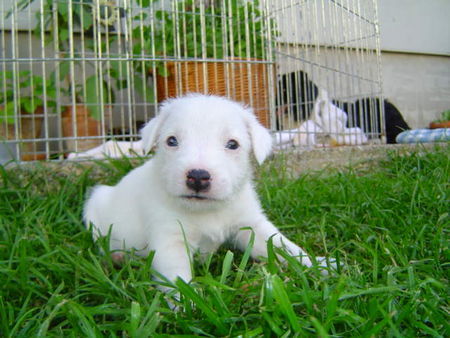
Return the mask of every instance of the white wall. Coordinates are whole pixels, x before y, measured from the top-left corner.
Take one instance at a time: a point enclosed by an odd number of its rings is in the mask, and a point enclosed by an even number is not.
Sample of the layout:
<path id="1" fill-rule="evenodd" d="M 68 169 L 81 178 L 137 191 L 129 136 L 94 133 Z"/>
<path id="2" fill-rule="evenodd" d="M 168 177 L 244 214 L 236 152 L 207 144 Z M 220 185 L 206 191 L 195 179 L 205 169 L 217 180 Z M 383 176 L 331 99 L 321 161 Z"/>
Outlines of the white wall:
<path id="1" fill-rule="evenodd" d="M 381 39 L 383 84 L 384 95 L 392 101 L 400 110 L 412 128 L 420 128 L 427 127 L 430 122 L 438 117 L 442 111 L 450 109 L 450 0 L 379 0 L 379 15 Z"/>
<path id="2" fill-rule="evenodd" d="M 381 50 L 431 54 L 450 55 L 450 0 L 379 0 L 379 15 L 381 39 Z"/>
<path id="3" fill-rule="evenodd" d="M 430 122 L 438 117 L 442 111 L 450 109 L 450 57 L 414 54 L 392 53 L 382 53 L 382 60 L 383 82 L 383 90 L 385 97 L 389 98 L 400 110 L 411 128 L 422 128 L 427 127 Z"/>

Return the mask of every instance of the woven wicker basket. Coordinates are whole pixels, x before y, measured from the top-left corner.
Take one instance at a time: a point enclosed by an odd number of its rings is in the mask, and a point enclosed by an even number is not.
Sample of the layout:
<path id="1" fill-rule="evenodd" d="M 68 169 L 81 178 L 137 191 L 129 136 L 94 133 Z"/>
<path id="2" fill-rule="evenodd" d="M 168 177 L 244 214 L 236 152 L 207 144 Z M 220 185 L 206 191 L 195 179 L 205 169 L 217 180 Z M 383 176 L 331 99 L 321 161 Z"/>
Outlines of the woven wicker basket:
<path id="1" fill-rule="evenodd" d="M 69 138 L 65 140 L 65 150 L 68 152 L 79 151 L 77 152 L 85 151 L 98 146 L 102 144 L 104 140 L 94 137 L 102 135 L 102 125 L 101 121 L 97 120 L 90 116 L 89 112 L 86 106 L 81 104 L 78 104 L 74 106 L 67 106 L 61 115 L 63 136 Z M 105 127 L 109 127 L 112 114 L 112 110 L 111 106 L 105 106 L 104 111 L 104 119 Z M 77 140 L 72 137 L 83 137 L 83 139 Z M 91 136 L 94 138 L 87 138 Z"/>
<path id="2" fill-rule="evenodd" d="M 230 63 L 224 62 L 169 62 L 165 64 L 169 75 L 165 77 L 160 75 L 157 76 L 157 97 L 159 102 L 171 97 L 176 97 L 186 93 L 196 93 L 213 94 L 228 97 L 237 101 L 247 104 L 253 108 L 259 120 L 264 126 L 269 127 L 269 68 L 272 65 L 261 63 L 251 63 L 245 60 L 239 61 L 235 61 Z"/>
<path id="3" fill-rule="evenodd" d="M 3 120 L 3 107 L 0 105 L 0 141 L 4 138 L 11 140 L 17 140 L 20 145 L 20 160 L 25 161 L 31 161 L 45 159 L 45 155 L 39 154 L 38 146 L 39 142 L 38 141 L 28 142 L 19 142 L 21 141 L 41 138 L 41 134 L 44 117 L 44 110 L 42 106 L 37 107 L 33 114 L 23 113 L 20 114 L 16 123 L 18 123 L 18 133 L 16 133 L 16 127 L 12 124 L 8 124 L 4 118 Z"/>

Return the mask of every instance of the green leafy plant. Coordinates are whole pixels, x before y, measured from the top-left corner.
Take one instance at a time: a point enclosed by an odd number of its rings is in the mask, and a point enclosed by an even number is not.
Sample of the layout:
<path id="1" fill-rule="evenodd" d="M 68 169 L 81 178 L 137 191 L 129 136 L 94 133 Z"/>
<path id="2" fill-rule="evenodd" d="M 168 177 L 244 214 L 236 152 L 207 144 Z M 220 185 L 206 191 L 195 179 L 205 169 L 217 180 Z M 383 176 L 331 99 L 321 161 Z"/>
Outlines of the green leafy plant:
<path id="1" fill-rule="evenodd" d="M 0 120 L 5 121 L 9 124 L 13 124 L 15 121 L 16 114 L 31 114 L 35 112 L 38 107 L 44 105 L 43 99 L 46 97 L 47 108 L 57 106 L 54 100 L 56 95 L 52 80 L 45 83 L 43 76 L 33 75 L 31 71 L 20 71 L 16 73 L 12 71 L 2 71 L 0 74 L 0 81 L 4 90 L 3 92 L 0 92 Z"/>
<path id="2" fill-rule="evenodd" d="M 63 1 L 44 0 L 43 11 L 36 13 L 38 19 L 34 32 L 37 37 L 45 36 L 46 44 L 52 43 L 61 58 L 66 59 L 57 65 L 58 75 L 60 80 L 63 84 L 62 93 L 68 97 L 74 99 L 76 104 L 85 103 L 91 116 L 96 119 L 100 119 L 102 106 L 115 101 L 114 89 L 124 89 L 128 83 L 121 78 L 122 72 L 117 71 L 121 66 L 119 61 L 102 61 L 90 60 L 83 63 L 79 60 L 86 58 L 86 52 L 95 55 L 109 55 L 110 48 L 117 39 L 117 34 L 103 34 L 113 30 L 112 24 L 118 17 L 119 9 L 109 2 L 101 2 L 90 0 L 83 0 L 73 1 L 69 6 L 69 2 Z M 76 43 L 71 43 L 71 34 L 81 36 L 83 40 L 83 46 L 77 47 Z M 24 9 L 36 0 L 23 0 L 18 3 L 19 8 Z M 102 33 L 101 42 L 96 37 L 98 32 Z M 43 24 L 41 24 L 41 15 L 43 15 Z M 43 29 L 48 34 L 42 34 Z M 86 77 L 85 73 L 92 74 Z"/>
<path id="3" fill-rule="evenodd" d="M 258 59 L 266 59 L 267 55 L 266 41 L 264 35 L 264 30 L 270 29 L 272 34 L 277 34 L 274 24 L 271 20 L 267 27 L 267 22 L 263 18 L 258 1 L 233 0 L 225 1 L 211 1 L 201 5 L 199 1 L 189 0 L 181 0 L 175 2 L 172 9 L 162 9 L 154 12 L 154 20 L 150 20 L 150 24 L 145 26 L 137 25 L 133 32 L 133 36 L 136 40 L 133 50 L 134 56 L 146 56 L 151 55 L 167 59 L 211 58 L 221 60 L 227 58 Z M 133 19 L 141 21 L 147 17 L 147 7 L 151 6 L 154 1 L 148 0 L 136 0 L 137 4 L 143 8 L 142 12 Z M 159 75 L 168 75 L 163 63 L 159 61 L 156 65 Z M 141 70 L 142 64 L 148 69 L 155 63 L 137 63 L 137 69 Z"/>
<path id="4" fill-rule="evenodd" d="M 450 110 L 446 110 L 441 113 L 441 117 L 438 119 L 432 122 L 439 123 L 449 121 L 450 121 Z"/>
<path id="5" fill-rule="evenodd" d="M 78 104 L 85 103 L 91 116 L 96 120 L 100 120 L 102 106 L 115 101 L 115 96 L 113 88 L 111 84 L 108 80 L 110 72 L 105 71 L 102 77 L 102 74 L 96 74 L 86 77 L 84 82 L 78 78 L 72 79 L 75 72 L 79 69 L 81 74 L 83 69 L 79 62 L 75 62 L 73 71 L 70 70 L 71 64 L 70 66 L 71 61 L 64 61 L 58 65 L 59 69 L 59 77 L 61 82 L 65 83 L 64 88 L 62 91 L 67 97 L 74 97 L 76 103 Z"/>

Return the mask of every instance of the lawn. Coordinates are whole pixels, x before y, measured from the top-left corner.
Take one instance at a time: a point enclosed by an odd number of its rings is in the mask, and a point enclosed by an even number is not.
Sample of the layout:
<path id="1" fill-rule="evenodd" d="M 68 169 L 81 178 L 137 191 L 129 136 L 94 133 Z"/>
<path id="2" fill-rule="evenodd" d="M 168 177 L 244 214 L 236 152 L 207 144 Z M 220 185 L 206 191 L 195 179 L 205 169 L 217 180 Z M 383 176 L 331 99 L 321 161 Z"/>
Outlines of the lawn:
<path id="1" fill-rule="evenodd" d="M 59 336 L 95 337 L 102 336 L 150 337 L 169 335 L 238 336 L 248 337 L 268 336 L 344 336 L 445 337 L 450 335 L 449 316 L 449 204 L 450 161 L 448 146 L 426 151 L 422 149 L 407 155 L 391 152 L 386 160 L 368 169 L 350 169 L 304 174 L 295 180 L 269 165 L 259 170 L 257 186 L 264 206 L 270 218 L 284 233 L 311 253 L 336 257 L 343 266 L 336 272 L 325 277 L 315 268 L 306 268 L 288 257 L 285 265 L 277 263 L 275 253 L 284 254 L 269 245 L 269 258 L 262 263 L 248 259 L 248 253 L 233 252 L 225 247 L 202 263 L 196 262 L 194 267 L 196 276 L 190 284 L 178 281 L 177 286 L 181 295 L 177 311 L 171 310 L 166 301 L 168 296 L 160 293 L 151 277 L 151 256 L 146 259 L 133 257 L 120 266 L 114 266 L 109 257 L 99 253 L 106 242 L 94 243 L 81 221 L 81 209 L 86 190 L 98 182 L 113 184 L 136 164 L 129 161 L 110 161 L 71 169 L 64 165 L 28 166 L 0 170 L 0 337 Z"/>

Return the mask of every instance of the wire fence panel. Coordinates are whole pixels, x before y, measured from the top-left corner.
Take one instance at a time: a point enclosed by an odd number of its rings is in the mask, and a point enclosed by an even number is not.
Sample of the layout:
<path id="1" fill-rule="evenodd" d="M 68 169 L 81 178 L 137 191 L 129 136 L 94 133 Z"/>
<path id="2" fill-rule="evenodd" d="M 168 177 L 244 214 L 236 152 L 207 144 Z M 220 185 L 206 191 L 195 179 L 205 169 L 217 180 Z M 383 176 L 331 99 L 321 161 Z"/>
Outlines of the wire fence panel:
<path id="1" fill-rule="evenodd" d="M 261 123 L 274 131 L 278 146 L 324 146 L 331 139 L 345 139 L 345 133 L 358 135 L 362 133 L 369 139 L 380 139 L 384 128 L 381 86 L 379 40 L 375 1 L 278 0 L 270 1 L 221 0 L 5 0 L 0 3 L 0 161 L 16 160 L 63 159 L 73 152 L 85 152 L 110 140 L 137 142 L 141 126 L 158 112 L 158 104 L 168 98 L 191 92 L 199 92 L 226 96 L 252 106 Z M 346 120 L 359 120 L 343 130 L 332 125 L 342 123 L 343 116 L 327 112 L 335 107 L 346 111 Z"/>
<path id="2" fill-rule="evenodd" d="M 275 20 L 279 34 L 276 39 L 276 61 L 278 72 L 276 128 L 280 130 L 277 134 L 278 144 L 282 147 L 303 147 L 349 145 L 357 145 L 385 141 L 384 108 L 382 89 L 377 5 L 375 1 L 345 0 L 297 1 L 287 0 L 271 1 L 269 11 Z"/>

